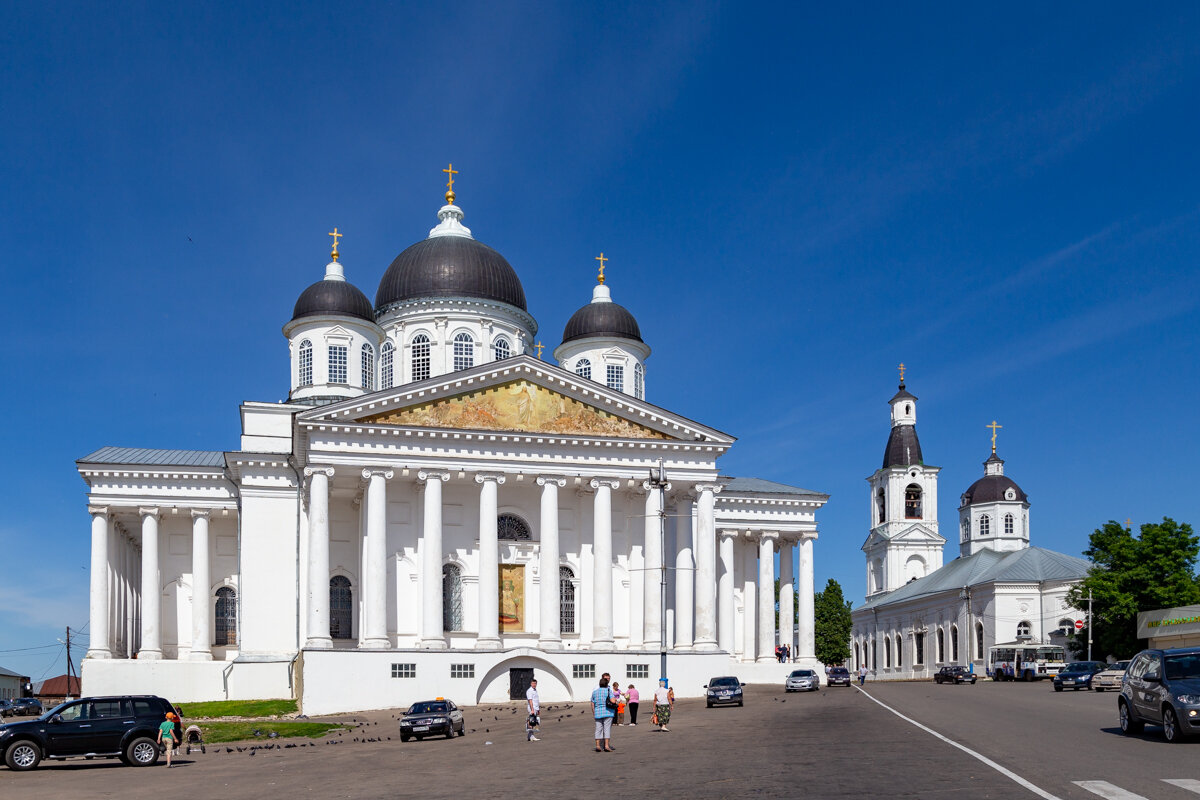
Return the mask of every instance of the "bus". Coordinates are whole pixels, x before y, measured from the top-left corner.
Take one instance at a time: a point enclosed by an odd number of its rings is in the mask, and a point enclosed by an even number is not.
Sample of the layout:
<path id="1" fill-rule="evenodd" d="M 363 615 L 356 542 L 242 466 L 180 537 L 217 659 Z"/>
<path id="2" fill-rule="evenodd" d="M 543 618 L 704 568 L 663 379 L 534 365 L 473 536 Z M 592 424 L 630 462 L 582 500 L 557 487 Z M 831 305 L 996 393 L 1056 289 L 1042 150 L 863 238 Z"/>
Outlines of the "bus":
<path id="1" fill-rule="evenodd" d="M 989 649 L 989 657 L 986 667 L 987 675 L 996 681 L 1015 680 L 1031 681 L 1054 676 L 1065 667 L 1066 661 L 1064 647 L 1054 645 L 1041 645 L 1017 642 L 1019 643 L 998 644 Z"/>

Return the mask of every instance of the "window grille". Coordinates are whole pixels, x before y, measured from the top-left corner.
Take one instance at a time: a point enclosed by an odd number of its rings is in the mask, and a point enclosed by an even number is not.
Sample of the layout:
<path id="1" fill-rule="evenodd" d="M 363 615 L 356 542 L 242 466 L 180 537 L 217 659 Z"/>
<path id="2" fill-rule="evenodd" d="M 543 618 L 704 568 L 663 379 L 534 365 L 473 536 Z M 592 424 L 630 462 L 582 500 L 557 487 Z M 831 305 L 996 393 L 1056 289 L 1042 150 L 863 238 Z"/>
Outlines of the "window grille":
<path id="1" fill-rule="evenodd" d="M 497 361 L 510 358 L 512 354 L 512 348 L 507 338 L 499 337 L 493 342 L 494 360 Z"/>
<path id="2" fill-rule="evenodd" d="M 956 626 L 953 626 L 950 631 L 951 647 L 951 660 L 956 663 L 959 659 L 959 643 L 958 630 Z"/>
<path id="3" fill-rule="evenodd" d="M 416 663 L 391 663 L 391 678 L 416 678 Z"/>
<path id="4" fill-rule="evenodd" d="M 394 345 L 390 342 L 386 342 L 382 349 L 381 356 L 381 389 L 392 389 L 394 374 Z"/>
<path id="5" fill-rule="evenodd" d="M 943 630 L 939 628 L 936 633 L 937 663 L 945 663 L 944 633 Z"/>
<path id="6" fill-rule="evenodd" d="M 1017 626 L 1017 637 L 1027 637 L 1031 636 L 1031 629 L 1032 631 L 1031 623 L 1027 621 L 1020 621 Z"/>
<path id="7" fill-rule="evenodd" d="M 922 490 L 917 484 L 910 484 L 905 491 L 905 516 L 909 519 L 918 519 L 922 518 Z"/>
<path id="8" fill-rule="evenodd" d="M 570 568 L 560 566 L 559 573 L 560 603 L 560 633 L 575 633 L 575 597 L 574 574 Z"/>
<path id="9" fill-rule="evenodd" d="M 370 345 L 364 343 L 361 350 L 361 384 L 365 391 L 374 391 L 374 350 Z"/>
<path id="10" fill-rule="evenodd" d="M 977 622 L 975 630 L 976 636 L 976 650 L 975 657 L 981 659 L 982 659 L 985 651 L 984 644 L 984 627 L 982 622 Z"/>
<path id="11" fill-rule="evenodd" d="M 214 645 L 219 646 L 237 646 L 237 598 L 236 591 L 229 587 L 221 587 L 216 592 L 215 617 L 215 638 Z"/>
<path id="12" fill-rule="evenodd" d="M 881 524 L 887 521 L 885 495 L 884 489 L 882 487 L 877 490 L 877 503 L 878 523 Z"/>
<path id="13" fill-rule="evenodd" d="M 463 607 L 462 603 L 463 585 L 461 571 L 457 565 L 447 564 L 442 567 L 443 581 L 443 631 L 456 632 L 463 630 Z"/>
<path id="14" fill-rule="evenodd" d="M 634 396 L 638 399 L 644 399 L 644 367 L 639 363 L 634 366 Z"/>
<path id="15" fill-rule="evenodd" d="M 914 635 L 915 653 L 914 665 L 924 665 L 925 661 L 924 654 L 924 633 L 917 633 Z"/>
<path id="16" fill-rule="evenodd" d="M 591 363 L 589 359 L 585 358 L 582 358 L 576 362 L 575 371 L 579 376 L 590 380 L 592 376 L 591 371 Z"/>
<path id="17" fill-rule="evenodd" d="M 980 536 L 988 536 L 990 533 L 990 518 L 987 514 L 980 516 L 979 525 Z"/>
<path id="18" fill-rule="evenodd" d="M 330 621 L 330 637 L 334 639 L 352 639 L 353 598 L 350 580 L 344 576 L 337 575 L 330 579 L 330 599 L 329 603 Z"/>
<path id="19" fill-rule="evenodd" d="M 527 523 L 518 516 L 511 514 L 500 514 L 497 519 L 497 534 L 499 540 L 522 541 L 531 541 L 531 532 Z"/>
<path id="20" fill-rule="evenodd" d="M 298 385 L 301 387 L 311 386 L 313 382 L 312 353 L 312 345 L 310 341 L 306 339 L 300 343 L 299 354 L 299 376 Z"/>
<path id="21" fill-rule="evenodd" d="M 897 635 L 895 638 L 895 647 L 896 667 L 901 668 L 903 665 L 902 651 L 903 651 L 902 641 L 901 637 Z"/>
<path id="22" fill-rule="evenodd" d="M 607 386 L 619 392 L 623 392 L 623 366 L 619 365 L 607 365 Z"/>
<path id="23" fill-rule="evenodd" d="M 458 371 L 469 368 L 473 366 L 474 346 L 474 341 L 470 334 L 462 332 L 455 336 L 453 347 L 453 356 L 454 370 Z"/>
<path id="24" fill-rule="evenodd" d="M 329 361 L 329 383 L 338 384 L 348 384 L 348 347 L 343 345 L 332 345 L 328 347 Z"/>
<path id="25" fill-rule="evenodd" d="M 572 664 L 572 677 L 576 679 L 596 678 L 596 668 L 595 664 Z"/>
<path id="26" fill-rule="evenodd" d="M 891 642 L 890 638 L 884 638 L 884 654 L 885 668 L 891 668 Z"/>
<path id="27" fill-rule="evenodd" d="M 457 678 L 468 679 L 475 677 L 475 664 L 450 664 L 450 678 Z"/>
<path id="28" fill-rule="evenodd" d="M 412 381 L 424 380 L 430 377 L 431 345 L 429 337 L 424 334 L 419 334 L 412 339 L 411 354 Z"/>
<path id="29" fill-rule="evenodd" d="M 649 679 L 649 665 L 645 664 L 626 664 L 626 679 Z"/>
<path id="30" fill-rule="evenodd" d="M 1012 514 L 1006 514 L 1004 520 L 1004 534 L 1011 536 L 1014 532 L 1014 519 Z"/>

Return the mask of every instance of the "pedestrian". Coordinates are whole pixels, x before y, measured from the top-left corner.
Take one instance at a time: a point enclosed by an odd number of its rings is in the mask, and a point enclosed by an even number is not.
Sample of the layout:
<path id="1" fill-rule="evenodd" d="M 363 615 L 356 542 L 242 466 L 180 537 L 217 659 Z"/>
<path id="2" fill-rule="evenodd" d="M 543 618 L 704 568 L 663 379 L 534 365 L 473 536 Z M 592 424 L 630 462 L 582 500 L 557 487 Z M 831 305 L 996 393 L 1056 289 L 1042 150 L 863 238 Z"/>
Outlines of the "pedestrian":
<path id="1" fill-rule="evenodd" d="M 636 722 L 638 711 L 640 696 L 636 687 L 631 684 L 626 694 L 627 700 L 627 706 L 629 710 L 630 726 L 636 726 Z"/>
<path id="2" fill-rule="evenodd" d="M 865 665 L 860 665 L 859 672 L 858 671 L 860 687 L 865 684 L 865 680 L 867 673 L 867 669 Z"/>
<path id="3" fill-rule="evenodd" d="M 659 731 L 669 731 L 668 725 L 673 704 L 673 691 L 668 688 L 667 679 L 663 678 L 659 680 L 659 685 L 656 689 L 654 698 L 655 708 L 653 723 L 657 725 Z"/>
<path id="4" fill-rule="evenodd" d="M 533 679 L 526 694 L 528 715 L 526 727 L 527 741 L 533 742 L 541 740 L 535 735 L 540 731 L 540 700 L 537 689 L 537 680 Z"/>
<path id="5" fill-rule="evenodd" d="M 614 748 L 610 747 L 611 729 L 615 711 L 610 705 L 612 697 L 607 674 L 600 678 L 598 686 L 591 695 L 595 727 L 595 752 L 612 752 Z"/>
<path id="6" fill-rule="evenodd" d="M 167 766 L 169 769 L 172 765 L 172 757 L 173 751 L 176 745 L 175 736 L 175 726 L 178 716 L 173 712 L 167 712 L 165 719 L 160 725 L 157 738 L 157 742 L 165 747 Z"/>
<path id="7" fill-rule="evenodd" d="M 790 643 L 785 646 L 785 661 L 790 663 L 792 659 L 792 653 Z"/>
<path id="8" fill-rule="evenodd" d="M 614 724 L 618 726 L 624 726 L 624 720 L 625 698 L 621 691 L 618 683 L 612 682 L 612 694 L 613 698 L 617 703 L 617 708 L 614 720 Z"/>

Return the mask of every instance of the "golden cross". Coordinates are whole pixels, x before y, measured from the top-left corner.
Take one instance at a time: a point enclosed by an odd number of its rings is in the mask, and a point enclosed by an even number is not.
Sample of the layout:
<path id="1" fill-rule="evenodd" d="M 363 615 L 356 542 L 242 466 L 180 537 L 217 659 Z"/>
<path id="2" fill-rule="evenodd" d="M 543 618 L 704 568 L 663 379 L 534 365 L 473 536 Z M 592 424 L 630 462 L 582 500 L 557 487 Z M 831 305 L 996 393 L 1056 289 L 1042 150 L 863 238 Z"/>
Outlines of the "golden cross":
<path id="1" fill-rule="evenodd" d="M 539 341 L 536 346 L 537 354 L 538 359 L 541 360 L 542 356 L 542 352 L 544 348 L 543 344 Z"/>
<path id="2" fill-rule="evenodd" d="M 906 368 L 902 361 L 899 366 L 900 381 L 902 385 L 904 382 L 904 376 Z"/>
<path id="3" fill-rule="evenodd" d="M 338 239 L 344 237 L 344 235 L 339 233 L 336 226 L 334 231 L 328 234 L 333 238 L 333 246 L 331 254 L 332 260 L 336 262 L 338 259 Z"/>
<path id="4" fill-rule="evenodd" d="M 1002 428 L 1004 426 L 998 425 L 994 419 L 991 424 L 986 426 L 992 430 L 992 453 L 996 454 L 996 444 L 997 430 Z"/>
<path id="5" fill-rule="evenodd" d="M 448 203 L 453 203 L 455 195 L 453 189 L 454 177 L 459 171 L 452 169 L 452 163 L 449 163 L 447 168 L 441 170 L 448 175 L 448 178 L 446 198 Z"/>
<path id="6" fill-rule="evenodd" d="M 1131 519 L 1127 517 L 1126 524 L 1127 529 L 1131 527 Z"/>
<path id="7" fill-rule="evenodd" d="M 603 285 L 605 281 L 604 275 L 605 263 L 609 259 L 604 256 L 603 251 L 599 256 L 594 259 L 600 262 L 598 282 L 599 284 Z"/>

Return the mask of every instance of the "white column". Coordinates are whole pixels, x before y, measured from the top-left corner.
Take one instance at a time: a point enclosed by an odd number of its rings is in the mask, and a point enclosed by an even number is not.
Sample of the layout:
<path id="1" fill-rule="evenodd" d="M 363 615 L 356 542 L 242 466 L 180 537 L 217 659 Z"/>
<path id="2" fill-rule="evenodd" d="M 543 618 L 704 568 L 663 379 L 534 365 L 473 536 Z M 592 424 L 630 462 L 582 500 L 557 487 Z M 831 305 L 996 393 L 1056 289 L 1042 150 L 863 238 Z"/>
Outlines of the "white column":
<path id="1" fill-rule="evenodd" d="M 647 493 L 644 510 L 644 553 L 645 569 L 644 592 L 644 643 L 646 647 L 661 646 L 662 642 L 661 616 L 663 547 L 660 513 L 662 509 L 660 491 L 647 481 L 642 484 Z M 665 490 L 670 491 L 670 483 Z"/>
<path id="2" fill-rule="evenodd" d="M 720 567 L 718 581 L 718 634 L 717 639 L 719 649 L 732 654 L 735 650 L 735 621 L 734 592 L 735 572 L 734 545 L 737 532 L 730 530 L 721 530 L 720 535 L 719 553 L 720 557 Z"/>
<path id="3" fill-rule="evenodd" d="M 768 663 L 774 660 L 775 632 L 775 607 L 774 566 L 773 559 L 775 542 L 778 538 L 778 532 L 760 532 L 759 537 L 758 610 L 758 623 L 756 627 L 758 634 L 758 663 Z"/>
<path id="4" fill-rule="evenodd" d="M 132 613 L 130 621 L 131 638 L 132 642 L 130 648 L 135 657 L 140 652 L 142 644 L 142 605 L 141 582 L 142 558 L 140 539 L 133 547 L 131 577 L 131 591 Z"/>
<path id="5" fill-rule="evenodd" d="M 695 597 L 696 614 L 695 619 L 695 645 L 697 650 L 718 650 L 717 629 L 717 546 L 714 513 L 714 495 L 722 488 L 717 484 L 699 484 L 694 488 L 698 494 L 695 540 L 696 570 Z"/>
<path id="6" fill-rule="evenodd" d="M 212 641 L 208 597 L 211 581 L 209 554 L 209 511 L 196 509 L 191 512 L 193 522 L 192 537 L 192 597 L 191 601 L 192 621 L 192 641 L 189 659 L 196 661 L 212 661 L 211 646 Z"/>
<path id="7" fill-rule="evenodd" d="M 799 635 L 798 658 L 815 662 L 814 580 L 813 549 L 814 536 L 806 536 L 800 541 L 799 552 L 799 572 L 798 593 Z M 960 629 L 960 647 L 962 646 Z"/>
<path id="8" fill-rule="evenodd" d="M 329 482 L 336 471 L 331 467 L 305 467 L 304 473 L 309 479 L 308 516 L 309 528 L 307 576 L 307 626 L 305 648 L 332 649 L 332 639 L 330 635 L 330 565 Z"/>
<path id="9" fill-rule="evenodd" d="M 674 516 L 675 520 L 676 544 L 675 594 L 675 649 L 690 650 L 693 644 L 693 629 L 695 564 L 693 554 L 692 502 L 690 498 L 682 498 L 676 501 Z"/>
<path id="10" fill-rule="evenodd" d="M 118 569 L 120 554 L 120 537 L 116 521 L 112 520 L 107 526 L 107 571 L 108 581 L 107 588 L 108 630 L 108 644 L 110 657 L 119 657 L 121 621 L 120 612 L 120 581 Z"/>
<path id="11" fill-rule="evenodd" d="M 793 640 L 795 612 L 794 601 L 794 595 L 793 542 L 782 538 L 779 545 L 780 564 L 779 595 L 778 601 L 779 607 L 778 640 L 780 644 L 785 644 L 792 646 Z"/>
<path id="12" fill-rule="evenodd" d="M 757 540 L 751 532 L 741 541 L 743 570 L 743 610 L 742 618 L 743 634 L 743 660 L 750 662 L 755 661 L 757 639 L 756 635 L 757 575 Z"/>
<path id="13" fill-rule="evenodd" d="M 110 608 L 109 601 L 109 570 L 108 545 L 110 536 L 108 510 L 104 507 L 89 507 L 89 512 L 92 516 L 91 529 L 90 598 L 89 609 L 90 645 L 86 658 L 106 659 L 111 658 L 109 639 Z"/>
<path id="14" fill-rule="evenodd" d="M 618 488 L 620 481 L 609 479 L 594 479 L 589 483 L 595 491 L 593 528 L 594 538 L 593 546 L 594 564 L 593 625 L 592 647 L 598 649 L 611 649 L 614 643 L 613 630 L 613 603 L 612 588 L 613 580 L 611 490 Z"/>
<path id="15" fill-rule="evenodd" d="M 422 470 L 417 476 L 425 485 L 422 549 L 422 596 L 421 637 L 420 646 L 427 649 L 447 649 L 447 642 L 444 634 L 442 580 L 443 541 L 442 532 L 442 484 L 450 478 L 448 472 Z"/>
<path id="16" fill-rule="evenodd" d="M 142 527 L 141 578 L 140 604 L 141 608 L 141 648 L 138 654 L 138 660 L 158 660 L 162 658 L 161 641 L 161 587 L 159 577 L 159 520 L 157 508 L 141 508 Z"/>
<path id="17" fill-rule="evenodd" d="M 536 481 L 542 488 L 540 508 L 539 581 L 539 614 L 540 626 L 539 647 L 546 649 L 559 649 L 561 645 L 561 621 L 559 603 L 559 561 L 560 557 L 558 489 L 565 486 L 567 479 L 557 476 L 539 476 Z M 611 626 L 611 609 L 610 605 L 610 630 Z"/>
<path id="18" fill-rule="evenodd" d="M 364 545 L 365 578 L 364 585 L 364 625 L 363 647 L 367 649 L 386 649 L 390 644 L 387 633 L 386 597 L 387 551 L 386 531 L 387 483 L 394 475 L 392 470 L 362 469 L 362 476 L 368 483 L 366 489 L 366 535 Z M 326 602 L 328 602 L 328 577 L 326 577 Z M 328 633 L 328 622 L 324 630 Z"/>
<path id="19" fill-rule="evenodd" d="M 483 650 L 496 650 L 502 648 L 499 631 L 498 538 L 498 486 L 505 482 L 505 476 L 496 474 L 477 474 L 474 479 L 480 486 L 479 517 L 479 574 L 478 578 L 479 608 L 478 636 L 476 647 Z"/>

